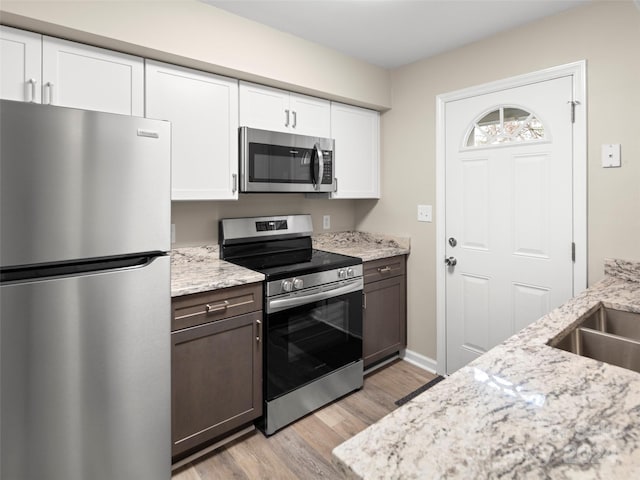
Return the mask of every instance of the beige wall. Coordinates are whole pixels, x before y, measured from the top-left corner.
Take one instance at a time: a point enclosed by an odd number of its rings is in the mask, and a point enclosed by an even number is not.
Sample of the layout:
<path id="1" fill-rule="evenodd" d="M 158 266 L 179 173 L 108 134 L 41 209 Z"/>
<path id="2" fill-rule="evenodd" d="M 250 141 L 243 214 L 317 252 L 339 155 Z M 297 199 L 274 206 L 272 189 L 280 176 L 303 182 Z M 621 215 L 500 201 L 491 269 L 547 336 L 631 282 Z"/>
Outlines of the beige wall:
<path id="1" fill-rule="evenodd" d="M 238 201 L 178 202 L 172 202 L 172 222 L 175 226 L 176 232 L 176 241 L 174 247 L 216 244 L 218 240 L 218 220 L 223 218 L 250 216 L 294 214 L 311 214 L 315 234 L 327 231 L 346 231 L 355 229 L 355 201 L 347 200 L 310 199 L 301 194 L 241 194 Z M 323 230 L 323 215 L 330 215 L 331 229 Z"/>
<path id="2" fill-rule="evenodd" d="M 345 55 L 336 51 L 273 29 L 194 0 L 79 0 L 71 1 L 1 0 L 0 5 L 0 22 L 9 25 L 178 64 L 353 104 L 383 110 L 390 107 L 389 71 Z"/>
<path id="3" fill-rule="evenodd" d="M 590 284 L 603 276 L 603 257 L 616 257 L 640 260 L 640 137 L 638 122 L 640 107 L 640 10 L 631 2 L 597 2 L 464 47 L 451 52 L 406 66 L 392 72 L 392 109 L 382 116 L 382 198 L 377 205 L 367 201 L 357 204 L 357 228 L 373 231 L 407 232 L 412 238 L 412 249 L 408 266 L 408 325 L 409 349 L 436 359 L 436 269 L 441 267 L 441 261 L 435 258 L 435 223 L 417 223 L 416 204 L 435 204 L 435 99 L 437 95 L 463 88 L 580 60 L 587 59 L 588 105 L 588 263 Z M 600 165 L 600 146 L 604 143 L 622 143 L 623 168 L 603 170 Z"/>

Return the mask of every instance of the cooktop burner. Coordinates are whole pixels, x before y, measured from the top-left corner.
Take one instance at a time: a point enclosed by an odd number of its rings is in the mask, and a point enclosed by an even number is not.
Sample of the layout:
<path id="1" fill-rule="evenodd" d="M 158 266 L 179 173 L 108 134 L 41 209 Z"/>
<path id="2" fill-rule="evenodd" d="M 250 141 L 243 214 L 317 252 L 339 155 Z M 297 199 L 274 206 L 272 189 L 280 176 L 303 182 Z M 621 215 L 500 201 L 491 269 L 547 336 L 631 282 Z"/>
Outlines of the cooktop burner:
<path id="1" fill-rule="evenodd" d="M 360 258 L 313 249 L 309 253 L 295 252 L 278 256 L 264 256 L 230 259 L 228 261 L 259 272 L 265 274 L 268 280 L 276 280 L 293 276 L 302 273 L 306 274 L 313 273 L 361 264 L 362 260 Z"/>
<path id="2" fill-rule="evenodd" d="M 312 230 L 311 217 L 307 215 L 291 215 L 276 217 L 261 217 L 226 219 L 220 220 L 220 257 L 225 260 L 262 273 L 271 281 L 298 275 L 319 272 L 361 264 L 361 258 L 313 249 L 311 237 Z"/>

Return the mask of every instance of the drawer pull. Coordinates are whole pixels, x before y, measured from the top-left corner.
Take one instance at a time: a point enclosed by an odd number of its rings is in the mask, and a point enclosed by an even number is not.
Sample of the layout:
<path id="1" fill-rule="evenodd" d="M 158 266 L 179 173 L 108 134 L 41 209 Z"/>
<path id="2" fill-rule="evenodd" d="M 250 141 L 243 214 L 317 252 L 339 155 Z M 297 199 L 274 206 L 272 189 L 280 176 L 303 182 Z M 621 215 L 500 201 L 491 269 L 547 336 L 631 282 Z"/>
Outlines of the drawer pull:
<path id="1" fill-rule="evenodd" d="M 206 305 L 206 312 L 207 314 L 222 311 L 227 309 L 229 305 L 229 301 L 226 300 L 220 304 L 213 305 L 207 304 Z"/>
<path id="2" fill-rule="evenodd" d="M 387 266 L 383 267 L 378 267 L 378 269 L 377 269 L 379 273 L 387 273 L 391 271 L 393 267 Z"/>

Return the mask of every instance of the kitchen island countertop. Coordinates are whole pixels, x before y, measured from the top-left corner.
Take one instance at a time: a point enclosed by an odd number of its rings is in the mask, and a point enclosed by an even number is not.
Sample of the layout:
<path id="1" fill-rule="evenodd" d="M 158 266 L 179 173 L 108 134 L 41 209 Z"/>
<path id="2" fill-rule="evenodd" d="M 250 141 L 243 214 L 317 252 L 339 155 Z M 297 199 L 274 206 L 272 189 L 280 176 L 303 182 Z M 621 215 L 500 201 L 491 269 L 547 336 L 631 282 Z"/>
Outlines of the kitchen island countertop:
<path id="1" fill-rule="evenodd" d="M 540 319 L 376 423 L 334 449 L 333 460 L 348 478 L 376 479 L 449 478 L 583 478 L 592 479 L 637 478 L 640 474 L 640 373 L 569 353 L 546 345 L 550 340 L 571 330 L 584 315 L 602 306 L 640 313 L 640 263 L 606 259 L 605 278 Z"/>
<path id="2" fill-rule="evenodd" d="M 181 247 L 171 250 L 171 293 L 172 297 L 210 291 L 228 287 L 263 281 L 265 277 L 263 274 L 219 259 L 219 245 L 208 245 L 192 247 Z M 410 253 L 410 243 L 408 238 L 349 231 L 351 232 L 323 233 L 312 237 L 313 247 L 317 249 L 359 257 L 366 261 Z"/>

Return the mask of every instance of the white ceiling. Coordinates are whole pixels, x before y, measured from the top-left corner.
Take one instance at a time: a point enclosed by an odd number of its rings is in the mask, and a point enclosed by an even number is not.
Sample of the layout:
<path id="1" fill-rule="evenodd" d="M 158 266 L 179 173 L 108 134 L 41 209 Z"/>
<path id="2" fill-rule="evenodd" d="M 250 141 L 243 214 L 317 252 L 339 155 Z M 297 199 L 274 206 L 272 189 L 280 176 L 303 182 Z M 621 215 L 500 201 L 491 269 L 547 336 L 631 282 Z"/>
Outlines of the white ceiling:
<path id="1" fill-rule="evenodd" d="M 587 3 L 592 0 L 201 0 L 207 3 L 238 15 L 326 46 L 376 65 L 388 68 L 394 68 L 465 45 L 496 33 L 514 28 L 529 22 Z M 524 45 L 530 39 L 522 39 Z"/>

